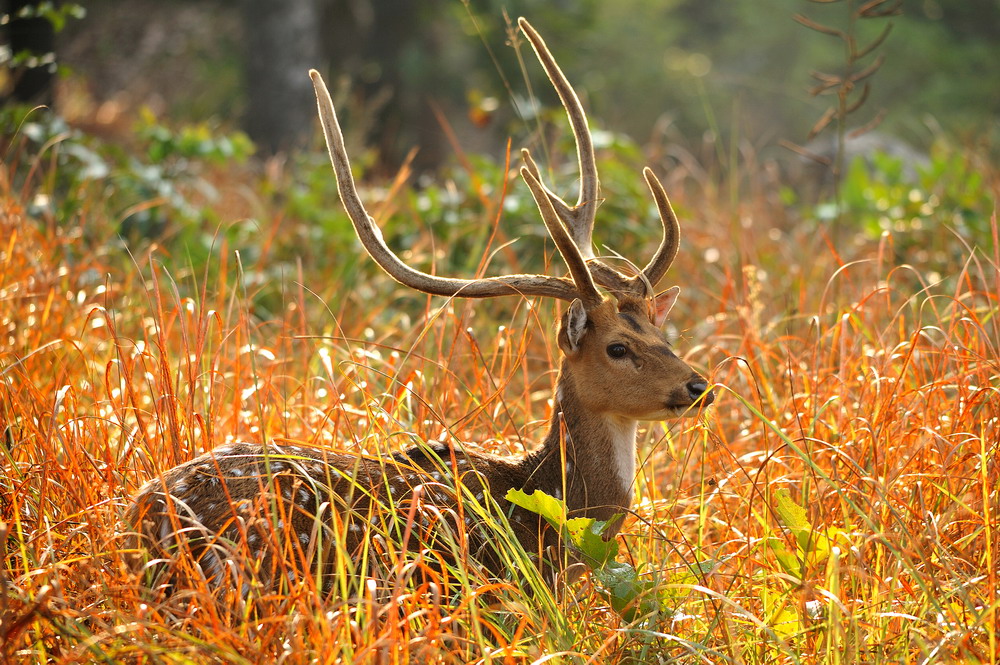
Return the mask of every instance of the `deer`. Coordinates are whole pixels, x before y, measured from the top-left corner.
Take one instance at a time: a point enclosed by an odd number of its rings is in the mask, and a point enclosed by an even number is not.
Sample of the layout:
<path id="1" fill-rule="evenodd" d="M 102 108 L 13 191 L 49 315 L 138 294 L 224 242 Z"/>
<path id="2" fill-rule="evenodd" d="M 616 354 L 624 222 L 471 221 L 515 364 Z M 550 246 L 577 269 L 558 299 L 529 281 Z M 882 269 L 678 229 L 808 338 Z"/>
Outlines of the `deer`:
<path id="1" fill-rule="evenodd" d="M 558 324 L 557 343 L 561 356 L 548 432 L 539 446 L 520 457 L 509 458 L 446 443 L 427 443 L 377 459 L 309 446 L 242 442 L 219 446 L 146 482 L 125 511 L 134 568 L 170 560 L 180 548 L 190 551 L 204 575 L 222 585 L 229 566 L 227 543 L 240 542 L 273 572 L 277 556 L 289 551 L 274 540 L 276 530 L 317 570 L 337 564 L 334 559 L 356 551 L 371 536 L 378 509 L 411 510 L 428 504 L 470 527 L 472 523 L 462 501 L 492 502 L 504 513 L 517 541 L 547 575 L 550 584 L 578 577 L 578 562 L 558 533 L 538 515 L 507 501 L 508 490 L 541 491 L 564 502 L 568 516 L 608 521 L 603 538 L 615 538 L 633 501 L 639 423 L 691 416 L 715 401 L 708 381 L 672 351 L 662 327 L 680 292 L 677 286 L 653 293 L 679 251 L 679 222 L 661 182 L 648 167 L 642 172 L 659 214 L 663 237 L 646 267 L 624 272 L 594 254 L 592 235 L 599 200 L 599 183 L 592 137 L 581 102 L 541 37 L 524 17 L 517 22 L 559 96 L 574 134 L 580 176 L 577 202 L 572 206 L 546 186 L 528 150 L 523 148 L 520 174 L 533 196 L 546 229 L 568 269 L 569 275 L 515 274 L 467 279 L 432 275 L 409 266 L 389 248 L 359 196 L 333 102 L 320 73 L 310 70 L 319 116 L 341 200 L 367 253 L 392 279 L 419 292 L 452 298 L 546 297 L 569 303 Z M 469 554 L 499 576 L 501 563 L 484 548 L 488 533 L 469 540 Z M 427 511 L 420 512 L 420 525 L 428 527 Z"/>

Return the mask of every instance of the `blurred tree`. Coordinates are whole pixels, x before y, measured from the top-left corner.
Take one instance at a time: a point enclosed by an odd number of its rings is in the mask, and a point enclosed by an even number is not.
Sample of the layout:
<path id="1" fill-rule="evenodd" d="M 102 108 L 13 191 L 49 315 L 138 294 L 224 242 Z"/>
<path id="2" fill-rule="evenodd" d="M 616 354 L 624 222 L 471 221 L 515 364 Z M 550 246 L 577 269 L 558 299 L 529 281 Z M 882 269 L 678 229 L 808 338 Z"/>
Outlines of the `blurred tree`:
<path id="1" fill-rule="evenodd" d="M 55 27 L 52 21 L 44 15 L 41 5 L 46 4 L 38 0 L 5 0 L 2 5 L 3 14 L 7 16 L 6 30 L 9 47 L 11 87 L 4 100 L 19 103 L 52 105 L 55 68 Z"/>
<path id="2" fill-rule="evenodd" d="M 371 129 L 365 143 L 377 147 L 379 169 L 394 172 L 412 148 L 417 149 L 412 165 L 417 172 L 433 171 L 454 151 L 448 142 L 448 133 L 455 134 L 462 149 L 471 151 L 499 149 L 504 113 L 492 114 L 498 100 L 515 93 L 503 86 L 520 78 L 517 58 L 512 49 L 503 47 L 507 28 L 505 14 L 513 20 L 522 13 L 544 28 L 546 38 L 559 47 L 562 63 L 574 60 L 574 36 L 592 22 L 597 0 L 560 0 L 543 3 L 533 0 L 424 0 L 319 0 L 325 2 L 322 23 L 326 30 L 322 39 L 325 61 L 330 63 L 333 77 L 349 80 L 356 103 L 367 115 L 359 125 Z M 558 103 L 546 84 L 535 87 L 549 102 Z M 529 66 L 531 76 L 541 82 L 545 74 Z"/>
<path id="3" fill-rule="evenodd" d="M 507 17 L 527 16 L 540 30 L 583 99 L 594 125 L 630 135 L 641 143 L 677 143 L 722 154 L 737 139 L 750 139 L 758 149 L 770 149 L 782 138 L 802 143 L 823 106 L 808 95 L 811 69 L 829 71 L 843 60 L 842 49 L 794 22 L 791 15 L 806 9 L 820 21 L 832 21 L 835 5 L 794 0 L 746 0 L 724 3 L 690 0 L 292 0 L 281 2 L 261 0 L 87 0 L 88 16 L 59 35 L 61 65 L 84 83 L 66 89 L 86 99 L 72 108 L 93 116 L 98 109 L 126 112 L 145 104 L 171 122 L 199 122 L 212 115 L 225 122 L 238 116 L 265 152 L 316 138 L 314 104 L 306 71 L 310 66 L 323 70 L 344 114 L 348 138 L 376 148 L 382 172 L 393 172 L 412 147 L 418 147 L 417 170 L 432 170 L 453 152 L 440 125 L 445 122 L 463 151 L 498 154 L 503 137 L 537 131 L 536 114 L 547 107 L 559 124 L 558 102 L 530 54 L 507 46 Z M 882 128 L 921 148 L 934 140 L 934 126 L 968 137 L 987 137 L 1000 126 L 1000 41 L 994 38 L 1000 15 L 998 0 L 908 0 L 884 47 L 886 60 L 867 104 L 888 111 Z"/>
<path id="4" fill-rule="evenodd" d="M 428 99 L 448 98 L 448 82 L 442 75 L 446 68 L 442 61 L 442 44 L 439 27 L 444 8 L 438 0 L 415 2 L 411 0 L 325 0 L 322 20 L 324 61 L 330 63 L 335 78 L 350 78 L 353 95 L 369 115 L 359 125 L 376 130 L 366 142 L 377 147 L 379 166 L 385 170 L 395 170 L 413 145 L 418 149 L 414 162 L 417 171 L 435 169 L 444 157 L 445 137 Z"/>
<path id="5" fill-rule="evenodd" d="M 294 147 L 312 135 L 312 124 L 315 113 L 315 103 L 307 70 L 319 63 L 319 8 L 317 0 L 246 0 L 243 4 L 246 50 L 246 88 L 248 100 L 244 123 L 246 131 L 263 151 L 269 153 Z"/>

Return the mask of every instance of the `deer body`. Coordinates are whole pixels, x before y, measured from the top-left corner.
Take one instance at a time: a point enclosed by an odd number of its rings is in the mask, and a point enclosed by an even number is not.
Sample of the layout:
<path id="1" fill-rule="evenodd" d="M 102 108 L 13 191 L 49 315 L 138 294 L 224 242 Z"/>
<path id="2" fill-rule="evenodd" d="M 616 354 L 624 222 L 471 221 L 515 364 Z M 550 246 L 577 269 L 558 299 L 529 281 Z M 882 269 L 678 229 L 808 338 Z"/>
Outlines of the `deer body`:
<path id="1" fill-rule="evenodd" d="M 307 562 L 334 565 L 338 556 L 356 551 L 378 530 L 386 509 L 410 514 L 414 530 L 467 529 L 469 552 L 495 571 L 502 564 L 489 553 L 489 538 L 462 501 L 484 502 L 487 492 L 506 515 L 524 549 L 552 571 L 558 571 L 562 551 L 558 534 L 534 514 L 509 504 L 505 497 L 509 489 L 540 490 L 565 502 L 570 517 L 584 516 L 606 521 L 628 510 L 634 490 L 636 430 L 640 421 L 661 420 L 693 413 L 714 400 L 706 382 L 671 351 L 660 328 L 677 296 L 677 287 L 655 296 L 650 292 L 677 253 L 678 225 L 660 184 L 647 168 L 645 175 L 663 222 L 663 241 L 645 270 L 629 278 L 593 256 L 591 238 L 598 183 L 586 120 L 578 100 L 538 35 L 522 18 L 520 24 L 563 100 L 576 136 L 582 174 L 579 204 L 569 206 L 541 184 L 537 168 L 526 151 L 521 172 L 539 206 L 544 221 L 573 278 L 521 275 L 469 280 L 435 277 L 410 268 L 388 249 L 356 193 L 339 125 L 323 81 L 313 72 L 322 121 L 341 196 L 363 243 L 375 260 L 395 279 L 424 292 L 460 297 L 492 297 L 515 294 L 549 296 L 571 301 L 559 325 L 558 344 L 563 355 L 549 430 L 540 447 L 514 460 L 442 444 L 417 446 L 387 458 L 376 459 L 293 445 L 240 443 L 223 446 L 164 473 L 141 488 L 126 513 L 136 547 L 169 558 L 177 548 L 189 548 L 205 573 L 220 580 L 225 576 L 230 543 L 243 541 L 265 569 L 281 557 L 296 556 Z M 617 533 L 621 520 L 616 520 L 606 535 Z M 601 295 L 598 284 L 610 291 L 613 297 Z"/>

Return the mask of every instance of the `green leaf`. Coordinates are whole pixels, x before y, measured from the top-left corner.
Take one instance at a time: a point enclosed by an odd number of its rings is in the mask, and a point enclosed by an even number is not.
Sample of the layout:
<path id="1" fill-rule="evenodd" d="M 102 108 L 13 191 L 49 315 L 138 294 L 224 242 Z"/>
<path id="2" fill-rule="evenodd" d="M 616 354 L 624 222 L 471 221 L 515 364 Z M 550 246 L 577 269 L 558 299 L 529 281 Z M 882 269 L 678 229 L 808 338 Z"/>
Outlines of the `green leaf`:
<path id="1" fill-rule="evenodd" d="M 565 525 L 568 538 L 575 548 L 579 550 L 587 564 L 595 568 L 607 565 L 609 562 L 613 562 L 618 552 L 618 542 L 613 538 L 605 540 L 604 536 L 609 522 L 595 520 L 591 518 L 574 518 L 567 521 Z"/>
<path id="2" fill-rule="evenodd" d="M 592 518 L 577 518 L 567 519 L 565 502 L 555 498 L 540 490 L 535 490 L 530 496 L 520 489 L 510 489 L 505 498 L 513 504 L 542 516 L 549 524 L 558 529 L 565 539 L 581 554 L 588 565 L 599 567 L 614 559 L 618 551 L 617 542 L 613 539 L 605 540 L 604 536 L 609 522 L 596 520 Z"/>
<path id="3" fill-rule="evenodd" d="M 568 519 L 565 503 L 537 489 L 530 495 L 519 489 L 510 489 L 505 496 L 510 503 L 540 515 L 555 528 L 559 529 L 563 537 L 592 570 L 594 578 L 599 582 L 602 592 L 616 612 L 629 621 L 657 612 L 661 606 L 659 595 L 655 591 L 656 586 L 652 581 L 640 579 L 634 567 L 627 563 L 617 561 L 618 545 L 615 539 L 604 539 L 609 524 L 621 517 L 617 515 L 605 522 L 589 518 L 578 518 Z"/>
<path id="4" fill-rule="evenodd" d="M 800 560 L 791 552 L 787 548 L 783 540 L 776 537 L 771 537 L 766 540 L 766 545 L 774 554 L 781 568 L 788 574 L 797 578 L 802 574 L 802 566 Z"/>
<path id="5" fill-rule="evenodd" d="M 660 602 L 656 593 L 649 593 L 656 587 L 652 581 L 640 579 L 636 570 L 628 563 L 613 561 L 604 566 L 594 569 L 593 573 L 605 590 L 606 595 L 614 610 L 627 620 L 632 621 L 641 616 L 655 612 L 660 608 Z"/>
<path id="6" fill-rule="evenodd" d="M 764 602 L 765 618 L 766 623 L 780 636 L 787 639 L 799 634 L 806 628 L 786 593 L 775 593 L 764 587 L 762 597 Z"/>
<path id="7" fill-rule="evenodd" d="M 775 491 L 776 500 L 774 508 L 780 523 L 794 535 L 800 547 L 804 552 L 808 551 L 812 535 L 813 528 L 807 518 L 806 510 L 792 499 L 788 490 L 783 488 Z"/>
<path id="8" fill-rule="evenodd" d="M 565 503 L 551 496 L 540 490 L 535 490 L 530 496 L 520 489 L 510 489 L 505 496 L 510 503 L 540 515 L 555 528 L 562 530 L 566 523 L 566 510 Z"/>

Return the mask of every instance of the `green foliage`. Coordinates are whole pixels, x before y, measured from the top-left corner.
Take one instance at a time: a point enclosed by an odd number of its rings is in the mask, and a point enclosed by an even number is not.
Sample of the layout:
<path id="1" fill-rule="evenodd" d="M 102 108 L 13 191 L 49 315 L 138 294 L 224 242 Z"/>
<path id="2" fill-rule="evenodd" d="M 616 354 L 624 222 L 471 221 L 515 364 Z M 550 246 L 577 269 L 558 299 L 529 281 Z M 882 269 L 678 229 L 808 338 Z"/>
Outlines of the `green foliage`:
<path id="1" fill-rule="evenodd" d="M 110 156 L 94 138 L 70 128 L 61 117 L 44 109 L 37 109 L 22 106 L 4 108 L 0 115 L 0 124 L 14 129 L 14 135 L 8 137 L 7 157 L 14 166 L 13 179 L 18 186 L 27 186 L 35 166 L 45 164 L 39 159 L 44 150 L 52 151 L 56 167 L 53 174 L 44 180 L 46 187 L 28 203 L 28 212 L 34 216 L 52 216 L 58 219 L 71 219 L 79 210 L 79 201 L 76 195 L 84 184 L 103 181 L 111 175 Z M 31 162 L 17 157 L 20 153 L 37 155 Z"/>
<path id="2" fill-rule="evenodd" d="M 0 13 L 0 26 L 6 27 L 11 23 L 36 19 L 31 22 L 37 26 L 26 29 L 34 34 L 38 31 L 37 18 L 50 23 L 55 34 L 61 32 L 71 19 L 82 19 L 86 13 L 85 9 L 77 3 L 57 3 L 47 0 L 20 7 L 16 14 Z M 56 72 L 56 54 L 52 52 L 38 52 L 28 48 L 15 52 L 5 43 L 0 49 L 0 65 L 9 71 L 0 74 L 0 92 L 7 93 L 3 89 L 10 83 L 10 79 L 18 77 L 18 70 L 37 68 L 45 68 Z"/>
<path id="3" fill-rule="evenodd" d="M 992 208 L 992 197 L 980 171 L 967 155 L 940 144 L 932 152 L 927 164 L 906 164 L 902 158 L 879 152 L 863 158 L 856 158 L 848 167 L 840 190 L 841 208 L 831 201 L 816 208 L 816 218 L 823 220 L 837 219 L 872 238 L 878 238 L 884 231 L 892 231 L 896 250 L 900 259 L 935 266 L 954 259 L 954 254 L 964 251 L 959 244 L 944 242 L 938 227 L 949 227 L 969 244 L 987 248 L 992 238 L 988 213 Z"/>
<path id="4" fill-rule="evenodd" d="M 222 164 L 229 162 L 242 163 L 254 152 L 254 145 L 243 132 L 222 133 L 208 123 L 201 123 L 183 126 L 178 130 L 172 130 L 158 123 L 155 116 L 146 108 L 142 113 L 137 132 L 139 139 L 145 142 L 150 162 L 154 164 L 169 164 L 172 170 L 179 172 L 189 165 L 189 160 L 202 159 L 211 163 Z"/>
<path id="5" fill-rule="evenodd" d="M 5 23 L 14 20 L 22 19 L 41 18 L 51 23 L 56 33 L 61 32 L 66 26 L 69 20 L 73 19 L 78 20 L 82 19 L 87 15 L 84 7 L 77 3 L 58 3 L 47 0 L 41 2 L 34 3 L 20 8 L 18 12 L 12 16 L 8 14 L 0 14 Z"/>
<path id="6" fill-rule="evenodd" d="M 253 151 L 253 145 L 243 133 L 221 133 L 204 124 L 186 127 L 174 131 L 156 123 L 151 114 L 144 114 L 137 127 L 136 137 L 145 151 L 145 159 L 136 152 L 70 127 L 62 117 L 47 109 L 5 108 L 0 119 L 7 126 L 17 128 L 17 134 L 9 137 L 12 154 L 33 154 L 51 151 L 53 171 L 44 177 L 45 195 L 34 197 L 28 213 L 40 217 L 50 217 L 67 224 L 78 216 L 88 227 L 88 237 L 95 242 L 111 242 L 117 234 L 133 245 L 167 238 L 187 252 L 194 252 L 193 259 L 202 268 L 211 253 L 212 236 L 201 235 L 201 225 L 217 220 L 211 206 L 219 195 L 205 175 L 206 166 L 244 162 Z M 50 166 L 46 162 L 14 159 L 15 179 L 21 182 L 38 175 L 33 169 Z M 82 192 L 96 191 L 107 215 L 93 215 L 92 203 Z M 117 226 L 96 228 L 92 225 L 96 219 L 117 219 Z"/>
<path id="7" fill-rule="evenodd" d="M 609 524 L 621 517 L 616 516 L 607 521 L 601 521 L 590 518 L 568 518 L 565 502 L 536 489 L 530 496 L 521 490 L 511 489 L 505 498 L 513 504 L 542 516 L 551 526 L 559 531 L 562 539 L 580 559 L 590 567 L 592 575 L 598 582 L 605 597 L 610 603 L 613 609 L 629 621 L 657 614 L 661 608 L 662 601 L 657 592 L 657 586 L 653 580 L 641 578 L 638 572 L 630 563 L 617 561 L 618 545 L 614 538 L 604 538 Z"/>
<path id="8" fill-rule="evenodd" d="M 794 501 L 786 488 L 775 490 L 773 509 L 780 526 L 794 538 L 795 546 L 790 550 L 785 539 L 774 536 L 765 539 L 766 547 L 774 556 L 790 584 L 781 583 L 784 588 L 777 590 L 767 585 L 762 585 L 762 596 L 764 603 L 766 624 L 784 639 L 802 638 L 813 622 L 823 617 L 823 602 L 816 600 L 799 603 L 792 592 L 805 585 L 814 585 L 835 594 L 837 582 L 835 576 L 826 574 L 829 567 L 835 569 L 841 553 L 856 547 L 847 531 L 835 527 L 819 528 L 810 523 L 806 509 Z"/>
<path id="9" fill-rule="evenodd" d="M 332 245 L 342 247 L 354 246 L 355 240 L 354 231 L 349 218 L 340 203 L 335 179 L 332 175 L 329 160 L 323 152 L 298 155 L 293 164 L 293 172 L 289 182 L 279 191 L 272 186 L 264 191 L 271 198 L 284 197 L 284 209 L 288 215 L 304 224 L 310 230 L 308 234 L 311 240 L 322 245 L 325 252 Z M 364 163 L 364 160 L 354 159 L 355 174 L 358 178 L 361 174 L 357 172 L 358 162 Z M 318 245 L 313 244 L 301 248 L 307 252 Z"/>
<path id="10" fill-rule="evenodd" d="M 815 574 L 817 567 L 828 559 L 832 551 L 832 547 L 850 548 L 853 544 L 845 531 L 834 527 L 823 529 L 817 529 L 809 522 L 806 509 L 794 501 L 787 489 L 782 488 L 775 491 L 774 512 L 781 526 L 793 536 L 796 546 L 794 550 L 789 550 L 782 538 L 773 537 L 767 540 L 767 544 L 786 573 L 794 577 L 805 578 Z"/>

